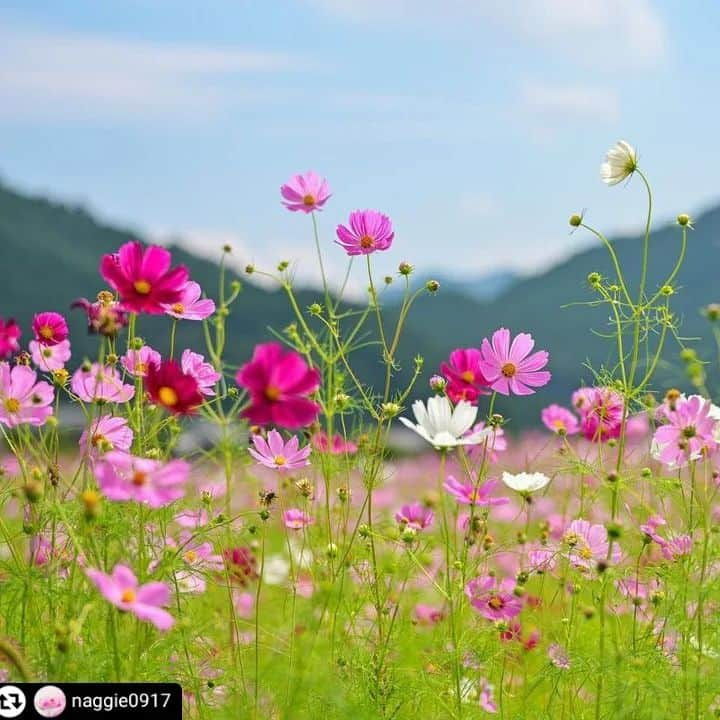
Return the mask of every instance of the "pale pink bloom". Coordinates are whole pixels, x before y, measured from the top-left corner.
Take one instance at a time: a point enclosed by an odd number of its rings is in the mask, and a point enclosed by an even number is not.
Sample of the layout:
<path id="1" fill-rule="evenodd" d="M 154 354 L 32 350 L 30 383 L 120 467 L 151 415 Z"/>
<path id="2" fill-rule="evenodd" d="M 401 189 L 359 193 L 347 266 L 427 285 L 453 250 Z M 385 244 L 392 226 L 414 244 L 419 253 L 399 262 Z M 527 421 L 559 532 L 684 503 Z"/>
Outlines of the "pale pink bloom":
<path id="1" fill-rule="evenodd" d="M 85 455 L 95 460 L 99 458 L 105 453 L 113 451 L 120 451 L 125 452 L 129 451 L 132 444 L 134 435 L 132 429 L 128 426 L 128 422 L 124 417 L 107 415 L 103 415 L 92 421 L 90 427 L 83 431 L 79 441 L 79 445 Z"/>
<path id="2" fill-rule="evenodd" d="M 575 567 L 589 569 L 596 566 L 598 562 L 604 562 L 608 560 L 608 554 L 609 542 L 607 532 L 604 526 L 599 524 L 592 524 L 583 518 L 571 522 L 563 537 L 564 542 L 567 547 L 570 560 Z M 616 542 L 614 543 L 612 553 L 609 559 L 612 563 L 617 563 L 620 558 L 620 550 Z"/>
<path id="3" fill-rule="evenodd" d="M 499 484 L 499 480 L 495 479 L 490 479 L 480 485 L 476 489 L 474 484 L 470 481 L 462 482 L 458 481 L 454 476 L 449 475 L 443 486 L 456 500 L 460 504 L 466 505 L 493 506 L 505 504 L 509 502 L 508 497 L 491 497 L 491 494 Z"/>
<path id="4" fill-rule="evenodd" d="M 651 583 L 647 583 L 636 578 L 623 578 L 616 581 L 616 587 L 620 594 L 633 601 L 633 604 L 639 605 L 649 597 L 652 591 L 659 587 L 657 581 Z"/>
<path id="5" fill-rule="evenodd" d="M 224 561 L 221 555 L 214 553 L 213 547 L 210 542 L 196 543 L 192 541 L 192 534 L 188 531 L 183 531 L 180 536 L 181 558 L 185 565 L 185 569 L 176 572 L 175 575 L 180 592 L 201 593 L 205 591 L 207 586 L 206 573 L 211 572 L 221 572 L 224 567 Z"/>
<path id="6" fill-rule="evenodd" d="M 278 430 L 272 430 L 268 433 L 267 440 L 260 435 L 252 435 L 253 448 L 248 448 L 249 454 L 260 464 L 272 469 L 287 471 L 310 465 L 308 458 L 312 449 L 310 445 L 300 448 L 298 436 L 293 435 L 286 444 Z"/>
<path id="7" fill-rule="evenodd" d="M 146 377 L 151 366 L 159 367 L 161 363 L 161 357 L 160 353 L 149 346 L 146 345 L 138 350 L 128 350 L 126 354 L 121 357 L 121 364 L 130 375 L 137 377 Z"/>
<path id="8" fill-rule="evenodd" d="M 302 529 L 314 523 L 314 519 L 307 513 L 297 508 L 293 508 L 286 510 L 283 514 L 283 521 L 286 528 L 296 530 Z"/>
<path id="9" fill-rule="evenodd" d="M 479 683 L 479 703 L 481 708 L 487 712 L 493 714 L 497 713 L 497 706 L 494 699 L 494 687 L 490 684 L 486 678 L 480 678 Z"/>
<path id="10" fill-rule="evenodd" d="M 173 519 L 180 527 L 187 528 L 197 528 L 208 524 L 209 518 L 207 511 L 203 509 L 195 510 L 185 510 L 177 514 Z"/>
<path id="11" fill-rule="evenodd" d="M 322 207 L 331 196 L 330 189 L 326 180 L 313 171 L 309 171 L 303 174 L 294 175 L 280 188 L 284 207 L 293 212 L 300 211 L 307 214 L 316 211 L 320 211 Z"/>
<path id="12" fill-rule="evenodd" d="M 189 281 L 184 287 L 178 300 L 171 304 L 162 304 L 166 314 L 177 319 L 181 319 L 201 321 L 211 316 L 215 311 L 215 302 L 211 299 L 201 299 L 202 290 L 199 284 L 193 281 Z"/>
<path id="13" fill-rule="evenodd" d="M 657 529 L 667 524 L 665 519 L 662 516 L 656 515 L 648 518 L 645 523 L 640 525 L 640 530 L 651 539 L 660 544 L 665 540 L 657 534 Z"/>
<path id="14" fill-rule="evenodd" d="M 395 518 L 398 523 L 405 525 L 419 531 L 428 527 L 433 523 L 434 513 L 430 509 L 419 502 L 413 502 L 415 503 L 403 505 L 395 515 Z"/>
<path id="15" fill-rule="evenodd" d="M 174 623 L 174 619 L 167 611 L 162 608 L 168 604 L 170 599 L 170 589 L 166 584 L 158 582 L 150 582 L 141 586 L 131 569 L 126 566 L 117 564 L 110 575 L 104 573 L 99 570 L 90 568 L 85 571 L 87 576 L 97 587 L 105 599 L 123 611 L 132 613 L 141 620 L 149 622 L 162 631 L 170 629 Z"/>
<path id="16" fill-rule="evenodd" d="M 444 610 L 441 608 L 419 603 L 415 605 L 413 612 L 414 617 L 418 624 L 425 625 L 434 625 L 440 622 L 444 619 Z"/>
<path id="17" fill-rule="evenodd" d="M 566 651 L 558 644 L 551 644 L 548 648 L 548 656 L 552 665 L 563 670 L 569 670 L 571 666 L 569 658 Z"/>
<path id="18" fill-rule="evenodd" d="M 121 452 L 113 452 L 105 455 L 95 466 L 95 473 L 100 489 L 108 499 L 118 501 L 134 500 L 154 508 L 166 506 L 185 495 L 185 486 L 191 467 L 185 460 L 173 460 L 166 463 L 158 460 L 137 457 Z"/>
<path id="19" fill-rule="evenodd" d="M 182 372 L 194 378 L 197 382 L 199 392 L 206 396 L 212 396 L 216 395 L 214 387 L 221 379 L 222 375 L 216 371 L 213 365 L 206 362 L 203 356 L 188 349 L 182 353 L 181 360 L 181 366 Z"/>
<path id="20" fill-rule="evenodd" d="M 539 573 L 549 572 L 553 570 L 556 564 L 557 551 L 545 546 L 540 546 L 528 551 L 528 561 L 529 569 L 534 572 Z"/>
<path id="21" fill-rule="evenodd" d="M 354 442 L 347 440 L 340 434 L 335 434 L 332 439 L 332 442 L 328 442 L 328 435 L 323 431 L 318 431 L 312 435 L 311 441 L 313 446 L 321 452 L 328 452 L 333 455 L 348 454 L 355 454 L 358 450 L 357 446 Z"/>
<path id="22" fill-rule="evenodd" d="M 85 402 L 102 402 L 125 403 L 134 397 L 135 391 L 134 386 L 123 383 L 120 374 L 114 367 L 102 365 L 96 362 L 92 364 L 89 368 L 81 367 L 74 373 L 71 382 L 72 392 L 81 400 Z"/>
<path id="23" fill-rule="evenodd" d="M 552 404 L 541 411 L 541 419 L 546 428 L 557 434 L 573 435 L 579 432 L 579 422 L 575 415 L 566 408 L 556 404 Z"/>
<path id="24" fill-rule="evenodd" d="M 508 579 L 500 580 L 495 577 L 485 575 L 470 580 L 465 587 L 465 593 L 473 607 L 485 618 L 492 621 L 509 621 L 521 613 L 523 605 L 522 600 L 513 594 L 514 582 Z"/>
<path id="25" fill-rule="evenodd" d="M 37 381 L 37 374 L 30 367 L 19 365 L 11 368 L 8 362 L 0 362 L 0 423 L 10 427 L 15 427 L 22 424 L 41 426 L 53 412 L 52 404 L 54 399 L 53 387 L 45 381 Z"/>
<path id="26" fill-rule="evenodd" d="M 233 602 L 237 615 L 244 619 L 248 619 L 253 616 L 254 598 L 252 593 L 233 590 Z"/>
<path id="27" fill-rule="evenodd" d="M 672 538 L 661 544 L 661 551 L 664 558 L 671 561 L 684 556 L 690 555 L 693 547 L 693 540 L 691 536 L 687 535 L 680 535 Z"/>
<path id="28" fill-rule="evenodd" d="M 595 389 L 588 387 L 582 387 L 572 393 L 571 402 L 573 406 L 581 415 L 581 416 L 587 413 L 595 397 Z"/>
<path id="29" fill-rule="evenodd" d="M 510 330 L 501 327 L 492 335 L 492 341 L 484 338 L 481 347 L 482 359 L 480 366 L 482 373 L 491 389 L 501 394 L 529 395 L 534 393 L 536 388 L 546 385 L 551 380 L 551 374 L 541 369 L 548 364 L 549 356 L 546 351 L 539 351 L 531 354 L 535 342 L 530 334 L 520 332 L 510 344 Z"/>
<path id="30" fill-rule="evenodd" d="M 40 369 L 46 372 L 52 372 L 64 368 L 65 364 L 71 357 L 71 352 L 70 341 L 66 339 L 54 345 L 46 345 L 36 340 L 29 341 L 29 349 L 34 364 Z"/>

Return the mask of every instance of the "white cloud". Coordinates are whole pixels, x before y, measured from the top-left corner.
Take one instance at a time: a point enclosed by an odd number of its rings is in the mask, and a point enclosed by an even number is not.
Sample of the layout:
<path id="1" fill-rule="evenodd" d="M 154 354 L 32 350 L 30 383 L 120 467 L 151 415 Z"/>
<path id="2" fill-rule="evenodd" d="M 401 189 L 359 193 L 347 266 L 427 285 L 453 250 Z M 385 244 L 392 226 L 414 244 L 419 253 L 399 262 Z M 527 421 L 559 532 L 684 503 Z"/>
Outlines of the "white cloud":
<path id="1" fill-rule="evenodd" d="M 520 101 L 524 110 L 549 119 L 593 119 L 608 122 L 616 121 L 619 116 L 619 102 L 616 92 L 610 89 L 581 85 L 557 85 L 531 81 L 524 84 L 520 90 Z"/>
<path id="2" fill-rule="evenodd" d="M 305 0 L 324 11 L 351 22 L 362 23 L 392 22 L 397 23 L 432 23 L 435 28 L 444 23 L 470 25 L 479 28 L 489 25 L 502 32 L 592 64 L 616 67 L 629 65 L 652 66 L 662 58 L 665 48 L 665 27 L 651 0 L 502 0 L 445 0 L 442 4 L 434 0 Z"/>
<path id="3" fill-rule="evenodd" d="M 0 27 L 0 118 L 27 119 L 65 116 L 89 118 L 134 120 L 139 123 L 158 117 L 170 121 L 192 121 L 229 106 L 260 101 L 268 97 L 268 91 L 230 86 L 229 82 L 238 76 L 251 77 L 261 74 L 288 72 L 308 67 L 303 61 L 290 55 L 228 47 L 222 48 L 174 44 L 157 44 L 76 33 L 51 32 L 6 24 Z"/>

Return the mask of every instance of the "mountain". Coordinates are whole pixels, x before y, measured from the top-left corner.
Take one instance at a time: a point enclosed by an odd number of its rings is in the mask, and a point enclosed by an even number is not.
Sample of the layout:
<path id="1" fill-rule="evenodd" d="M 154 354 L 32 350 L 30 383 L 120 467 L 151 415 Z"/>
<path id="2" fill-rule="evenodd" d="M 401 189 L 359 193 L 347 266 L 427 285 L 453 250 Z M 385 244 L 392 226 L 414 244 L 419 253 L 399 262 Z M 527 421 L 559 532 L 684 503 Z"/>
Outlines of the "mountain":
<path id="1" fill-rule="evenodd" d="M 455 294 L 479 301 L 489 301 L 494 299 L 511 288 L 521 277 L 517 272 L 511 269 L 497 269 L 486 273 L 457 276 L 441 274 L 429 275 L 419 274 L 414 281 L 419 284 L 424 284 L 431 279 L 439 282 L 443 291 L 451 291 Z M 400 302 L 405 291 L 401 283 L 395 283 L 388 288 L 384 294 L 387 299 L 393 302 Z"/>
<path id="2" fill-rule="evenodd" d="M 405 377 L 412 369 L 412 359 L 419 351 L 425 358 L 425 371 L 416 391 L 419 396 L 427 395 L 427 379 L 454 347 L 477 346 L 482 338 L 501 326 L 532 333 L 538 347 L 550 351 L 553 382 L 533 396 L 501 402 L 497 406 L 518 428 L 536 423 L 540 409 L 551 402 L 565 402 L 581 381 L 592 382 L 592 373 L 583 366 L 588 361 L 595 369 L 612 358 L 615 345 L 595 333 L 608 330 L 608 308 L 587 306 L 596 297 L 585 281 L 591 270 L 610 277 L 612 269 L 604 247 L 591 247 L 535 277 L 513 278 L 508 286 L 491 300 L 478 300 L 449 280 L 436 295 L 420 296 L 409 317 L 398 356 Z M 0 317 L 14 316 L 27 333 L 34 312 L 50 309 L 66 310 L 77 296 L 92 298 L 104 286 L 97 270 L 101 255 L 112 251 L 137 234 L 129 230 L 102 225 L 83 209 L 20 194 L 0 184 Z M 689 238 L 686 262 L 677 280 L 673 306 L 682 324 L 679 333 L 685 338 L 713 337 L 699 308 L 719 299 L 714 270 L 720 266 L 720 206 L 698 216 Z M 284 292 L 265 290 L 230 272 L 228 280 L 239 279 L 244 288 L 228 319 L 227 360 L 231 368 L 247 360 L 255 343 L 271 338 L 270 328 L 280 331 L 293 319 Z M 656 288 L 672 267 L 680 245 L 680 228 L 669 225 L 659 228 L 651 237 L 650 288 Z M 212 262 L 196 257 L 179 248 L 172 248 L 175 261 L 188 264 L 192 275 L 212 298 L 217 296 L 218 267 Z M 640 268 L 641 242 L 637 236 L 619 237 L 614 242 L 628 281 L 635 289 Z M 97 339 L 86 335 L 83 312 L 69 312 L 75 360 L 94 355 Z M 676 342 L 668 340 L 657 388 L 670 383 L 686 388 Z M 381 386 L 383 370 L 375 347 L 368 347 L 356 356 L 358 372 L 372 388 Z M 142 317 L 139 334 L 163 352 L 167 350 L 167 319 Z M 204 348 L 200 324 L 187 322 L 178 324 L 177 347 Z M 318 290 L 299 290 L 298 304 L 302 309 L 321 299 Z M 690 343 L 703 357 L 712 358 L 711 343 Z"/>

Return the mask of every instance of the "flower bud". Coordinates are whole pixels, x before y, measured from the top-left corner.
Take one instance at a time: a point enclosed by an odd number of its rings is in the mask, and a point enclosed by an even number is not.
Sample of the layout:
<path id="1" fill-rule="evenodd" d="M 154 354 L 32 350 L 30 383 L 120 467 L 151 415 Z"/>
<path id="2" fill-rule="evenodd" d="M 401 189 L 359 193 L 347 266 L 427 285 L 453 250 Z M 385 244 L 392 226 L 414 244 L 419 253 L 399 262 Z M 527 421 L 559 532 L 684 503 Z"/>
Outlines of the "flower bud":
<path id="1" fill-rule="evenodd" d="M 278 263 L 277 269 L 279 272 L 283 272 L 287 269 L 289 265 L 289 261 L 283 260 Z"/>
<path id="2" fill-rule="evenodd" d="M 224 253 L 231 253 L 232 251 L 232 246 L 229 244 L 224 244 L 222 249 Z"/>
<path id="3" fill-rule="evenodd" d="M 587 281 L 590 286 L 594 288 L 598 288 L 601 284 L 602 280 L 601 274 L 597 272 L 590 272 L 587 277 Z"/>
<path id="4" fill-rule="evenodd" d="M 333 559 L 337 557 L 338 553 L 338 546 L 334 543 L 329 543 L 326 548 L 325 553 L 328 558 Z"/>
<path id="5" fill-rule="evenodd" d="M 663 296 L 668 297 L 673 295 L 675 291 L 673 287 L 670 285 L 663 285 L 660 289 L 660 294 Z"/>
<path id="6" fill-rule="evenodd" d="M 426 284 L 426 288 L 429 293 L 433 294 L 437 292 L 440 288 L 440 283 L 435 280 L 429 280 Z"/>
<path id="7" fill-rule="evenodd" d="M 145 344 L 143 338 L 139 337 L 134 337 L 130 344 L 130 348 L 137 351 L 143 348 Z"/>
<path id="8" fill-rule="evenodd" d="M 586 606 L 582 609 L 582 613 L 584 617 L 588 620 L 592 619 L 595 615 L 596 611 L 594 607 L 590 606 Z"/>
<path id="9" fill-rule="evenodd" d="M 641 469 L 641 477 L 648 479 L 652 478 L 652 473 L 653 475 L 651 468 L 647 467 L 645 467 Z"/>
<path id="10" fill-rule="evenodd" d="M 606 526 L 607 533 L 609 538 L 615 539 L 619 539 L 622 534 L 622 527 L 619 523 L 613 522 L 609 522 Z"/>
<path id="11" fill-rule="evenodd" d="M 65 368 L 61 368 L 53 371 L 52 374 L 53 382 L 58 386 L 63 387 L 68 381 L 69 377 L 69 373 Z"/>
<path id="12" fill-rule="evenodd" d="M 102 497 L 98 491 L 90 488 L 83 491 L 80 497 L 83 505 L 85 516 L 88 519 L 95 519 L 99 514 Z"/>
<path id="13" fill-rule="evenodd" d="M 445 378 L 439 375 L 432 375 L 429 381 L 429 384 L 431 389 L 436 392 L 443 392 L 447 386 L 447 382 Z"/>
<path id="14" fill-rule="evenodd" d="M 583 220 L 583 219 L 582 215 L 578 214 L 573 214 L 569 219 L 569 224 L 573 227 L 578 227 L 582 224 Z"/>
<path id="15" fill-rule="evenodd" d="M 29 503 L 37 503 L 43 496 L 44 492 L 44 488 L 42 483 L 35 479 L 29 479 L 23 487 L 23 491 Z"/>
<path id="16" fill-rule="evenodd" d="M 393 278 L 392 276 L 388 275 L 384 277 L 384 284 L 388 286 L 392 284 L 394 279 Z"/>
<path id="17" fill-rule="evenodd" d="M 340 392 L 335 395 L 334 402 L 336 409 L 340 411 L 350 408 L 351 400 L 350 396 L 344 393 Z"/>
<path id="18" fill-rule="evenodd" d="M 691 348 L 683 348 L 680 353 L 680 357 L 684 362 L 688 363 L 693 361 L 697 359 L 697 355 L 695 350 Z"/>
<path id="19" fill-rule="evenodd" d="M 312 315 L 321 315 L 322 313 L 322 306 L 318 303 L 314 303 L 309 306 L 309 310 Z"/>
<path id="20" fill-rule="evenodd" d="M 406 526 L 401 533 L 401 538 L 404 543 L 408 544 L 412 544 L 416 539 L 417 535 L 417 531 L 412 527 Z"/>
<path id="21" fill-rule="evenodd" d="M 682 213 L 677 216 L 677 224 L 683 227 L 688 226 L 692 227 L 690 215 Z"/>
<path id="22" fill-rule="evenodd" d="M 382 415 L 385 419 L 389 419 L 397 416 L 401 412 L 402 408 L 398 403 L 392 402 L 386 402 L 381 407 Z"/>
<path id="23" fill-rule="evenodd" d="M 267 508 L 263 508 L 259 513 L 259 516 L 262 521 L 267 521 L 270 517 L 270 512 Z"/>
<path id="24" fill-rule="evenodd" d="M 245 267 L 245 273 L 249 275 L 254 273 L 255 269 L 254 265 L 248 263 Z"/>
<path id="25" fill-rule="evenodd" d="M 704 313 L 708 320 L 712 322 L 717 322 L 720 318 L 720 304 L 713 303 L 705 307 Z"/>
<path id="26" fill-rule="evenodd" d="M 412 265 L 404 261 L 399 264 L 398 270 L 399 274 L 404 276 L 408 276 L 412 273 L 414 269 Z"/>

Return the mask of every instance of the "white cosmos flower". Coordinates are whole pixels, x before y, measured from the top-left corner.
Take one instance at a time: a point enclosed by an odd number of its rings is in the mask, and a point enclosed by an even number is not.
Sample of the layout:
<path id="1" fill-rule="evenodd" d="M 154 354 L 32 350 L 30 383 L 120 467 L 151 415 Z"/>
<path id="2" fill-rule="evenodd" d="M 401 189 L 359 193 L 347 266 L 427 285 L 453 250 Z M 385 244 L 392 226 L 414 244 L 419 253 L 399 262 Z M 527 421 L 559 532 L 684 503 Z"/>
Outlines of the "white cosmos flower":
<path id="1" fill-rule="evenodd" d="M 542 489 L 550 482 L 550 478 L 546 475 L 538 472 L 534 473 L 524 473 L 513 474 L 503 471 L 502 478 L 503 483 L 511 489 L 521 493 L 531 493 Z"/>
<path id="2" fill-rule="evenodd" d="M 621 140 L 607 152 L 605 161 L 601 166 L 600 173 L 602 181 L 611 186 L 619 183 L 631 175 L 637 168 L 638 160 L 636 151 L 630 144 L 623 140 Z"/>
<path id="3" fill-rule="evenodd" d="M 447 396 L 435 396 L 428 399 L 427 406 L 421 401 L 416 401 L 412 406 L 417 425 L 405 418 L 399 418 L 403 424 L 417 433 L 436 448 L 449 448 L 461 445 L 476 445 L 492 432 L 491 429 L 484 429 L 463 437 L 466 432 L 472 427 L 476 420 L 478 409 L 466 401 L 461 401 L 453 408 Z"/>

